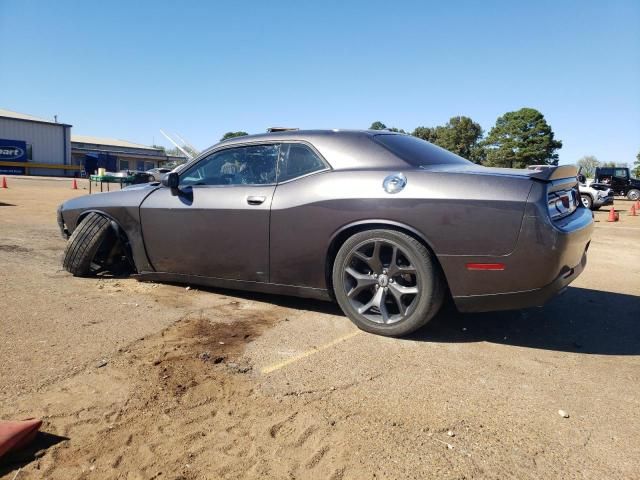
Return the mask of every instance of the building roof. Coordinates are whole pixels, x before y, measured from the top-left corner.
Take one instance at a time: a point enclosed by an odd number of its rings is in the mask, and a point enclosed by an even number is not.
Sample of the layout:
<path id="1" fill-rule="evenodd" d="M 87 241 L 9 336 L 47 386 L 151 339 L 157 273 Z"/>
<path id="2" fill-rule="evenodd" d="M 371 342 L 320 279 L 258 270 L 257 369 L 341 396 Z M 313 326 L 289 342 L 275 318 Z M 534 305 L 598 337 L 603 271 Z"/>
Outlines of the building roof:
<path id="1" fill-rule="evenodd" d="M 8 118 L 25 121 L 49 124 L 63 126 L 70 126 L 72 125 L 57 122 L 27 114 L 16 112 L 9 110 L 0 108 L 0 117 Z"/>
<path id="2" fill-rule="evenodd" d="M 71 142 L 98 145 L 118 147 L 141 149 L 152 150 L 156 152 L 160 152 L 163 150 L 156 148 L 123 140 L 109 138 L 89 136 L 79 135 L 71 135 Z"/>

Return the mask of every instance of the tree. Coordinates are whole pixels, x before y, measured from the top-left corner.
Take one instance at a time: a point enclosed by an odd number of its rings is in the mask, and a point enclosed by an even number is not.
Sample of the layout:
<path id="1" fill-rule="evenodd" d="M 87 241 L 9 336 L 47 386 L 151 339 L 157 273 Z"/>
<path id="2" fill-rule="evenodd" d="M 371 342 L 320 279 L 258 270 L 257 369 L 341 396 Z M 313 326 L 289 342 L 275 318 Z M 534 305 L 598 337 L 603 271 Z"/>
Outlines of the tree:
<path id="1" fill-rule="evenodd" d="M 412 135 L 435 144 L 465 158 L 477 163 L 481 163 L 484 159 L 484 149 L 480 142 L 483 134 L 481 126 L 470 118 L 465 116 L 457 116 L 452 118 L 443 126 L 438 126 L 434 128 L 426 127 L 418 127 L 413 131 Z"/>
<path id="2" fill-rule="evenodd" d="M 628 168 L 628 166 L 629 166 L 627 162 L 619 162 L 607 161 L 609 162 L 604 162 L 599 166 L 606 168 L 617 168 L 615 167 L 622 168 Z"/>
<path id="3" fill-rule="evenodd" d="M 581 157 L 577 162 L 577 165 L 581 168 L 581 172 L 585 177 L 590 178 L 594 178 L 595 170 L 600 164 L 596 157 L 591 155 Z"/>
<path id="4" fill-rule="evenodd" d="M 437 143 L 437 135 L 436 128 L 428 127 L 419 126 L 421 127 L 416 127 L 412 133 L 412 135 L 419 138 L 432 143 Z"/>
<path id="5" fill-rule="evenodd" d="M 483 158 L 482 147 L 478 144 L 483 134 L 481 126 L 470 118 L 465 116 L 457 116 L 452 118 L 442 127 L 438 127 L 436 131 L 436 143 L 440 146 L 462 157 L 479 163 Z"/>
<path id="6" fill-rule="evenodd" d="M 506 113 L 497 119 L 496 124 L 491 130 L 484 143 L 486 150 L 486 156 L 485 165 L 515 168 L 522 168 L 534 164 L 543 164 L 558 165 L 558 155 L 555 151 L 562 147 L 562 142 L 554 138 L 554 133 L 542 114 L 538 110 L 531 108 L 523 108 L 516 111 Z"/>
<path id="7" fill-rule="evenodd" d="M 633 171 L 633 176 L 636 178 L 640 178 L 640 150 L 636 157 L 636 161 L 634 163 Z"/>
<path id="8" fill-rule="evenodd" d="M 369 128 L 371 130 L 385 130 L 393 132 L 403 133 L 407 133 L 402 129 L 399 129 L 395 127 L 388 127 L 383 123 L 379 121 L 374 121 Z"/>
<path id="9" fill-rule="evenodd" d="M 232 132 L 231 131 L 224 134 L 220 141 L 222 141 L 231 138 L 239 137 L 248 135 L 248 133 L 244 131 L 240 131 Z"/>

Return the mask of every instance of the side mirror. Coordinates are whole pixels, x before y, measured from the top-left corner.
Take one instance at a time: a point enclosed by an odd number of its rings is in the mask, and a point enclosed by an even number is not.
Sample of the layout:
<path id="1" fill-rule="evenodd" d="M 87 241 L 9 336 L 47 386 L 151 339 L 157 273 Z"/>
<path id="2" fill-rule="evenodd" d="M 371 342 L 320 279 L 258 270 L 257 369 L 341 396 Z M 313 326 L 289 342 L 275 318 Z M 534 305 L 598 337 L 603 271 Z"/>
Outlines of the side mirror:
<path id="1" fill-rule="evenodd" d="M 169 172 L 162 177 L 161 182 L 162 185 L 170 188 L 173 190 L 177 189 L 179 185 L 179 177 L 177 173 L 175 172 Z"/>
<path id="2" fill-rule="evenodd" d="M 581 174 L 579 175 L 578 176 L 578 180 L 579 182 L 584 184 L 585 182 L 586 184 L 586 179 L 585 175 Z"/>

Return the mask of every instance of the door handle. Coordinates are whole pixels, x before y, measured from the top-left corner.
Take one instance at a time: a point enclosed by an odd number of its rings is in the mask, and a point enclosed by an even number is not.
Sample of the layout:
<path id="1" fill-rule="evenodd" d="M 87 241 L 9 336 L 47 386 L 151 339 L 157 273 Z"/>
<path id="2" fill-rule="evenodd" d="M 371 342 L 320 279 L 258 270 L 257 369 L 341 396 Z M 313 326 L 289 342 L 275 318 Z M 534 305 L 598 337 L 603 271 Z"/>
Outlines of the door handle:
<path id="1" fill-rule="evenodd" d="M 251 205 L 258 205 L 262 204 L 266 200 L 266 196 L 247 196 L 246 199 L 248 204 Z"/>

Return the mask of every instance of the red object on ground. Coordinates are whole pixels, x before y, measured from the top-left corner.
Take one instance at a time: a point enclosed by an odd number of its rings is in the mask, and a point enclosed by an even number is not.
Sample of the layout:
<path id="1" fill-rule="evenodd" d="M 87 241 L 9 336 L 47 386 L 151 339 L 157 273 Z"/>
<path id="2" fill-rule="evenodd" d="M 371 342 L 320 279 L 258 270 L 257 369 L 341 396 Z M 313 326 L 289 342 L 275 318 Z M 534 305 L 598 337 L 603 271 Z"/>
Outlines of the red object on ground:
<path id="1" fill-rule="evenodd" d="M 7 189 L 5 188 L 9 188 L 7 186 L 6 177 L 3 177 L 2 182 L 2 188 Z"/>
<path id="2" fill-rule="evenodd" d="M 73 179 L 72 188 L 73 190 L 77 190 L 78 188 L 76 179 L 75 178 Z"/>
<path id="3" fill-rule="evenodd" d="M 636 203 L 636 210 L 640 210 L 640 200 L 637 200 Z"/>
<path id="4" fill-rule="evenodd" d="M 614 207 L 611 207 L 609 212 L 609 216 L 607 220 L 607 222 L 614 222 L 618 221 L 619 218 L 618 215 L 615 211 Z"/>
<path id="5" fill-rule="evenodd" d="M 631 208 L 630 209 L 629 215 L 632 216 L 637 216 L 636 212 L 636 208 L 635 205 L 632 204 Z"/>
<path id="6" fill-rule="evenodd" d="M 0 421 L 0 458 L 9 451 L 18 450 L 33 441 L 42 423 L 42 420 L 31 419 L 20 421 Z"/>

